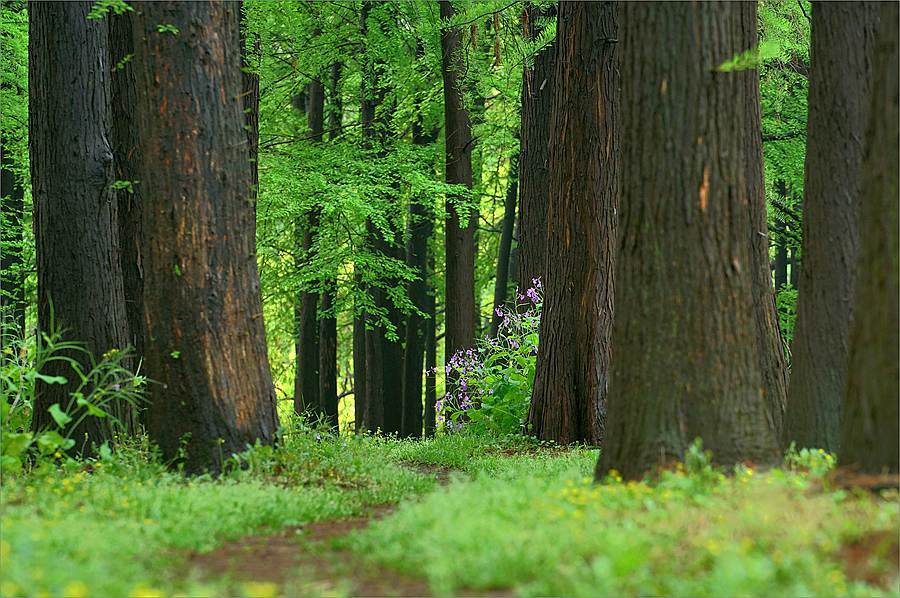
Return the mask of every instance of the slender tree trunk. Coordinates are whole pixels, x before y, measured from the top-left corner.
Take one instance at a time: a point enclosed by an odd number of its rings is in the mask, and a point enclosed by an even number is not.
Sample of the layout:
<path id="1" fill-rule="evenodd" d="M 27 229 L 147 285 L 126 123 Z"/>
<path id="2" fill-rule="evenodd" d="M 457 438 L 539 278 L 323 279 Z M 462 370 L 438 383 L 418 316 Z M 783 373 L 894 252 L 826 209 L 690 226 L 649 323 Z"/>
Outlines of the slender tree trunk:
<path id="1" fill-rule="evenodd" d="M 449 360 L 457 350 L 471 348 L 475 340 L 476 312 L 474 270 L 475 266 L 475 251 L 474 236 L 476 220 L 470 213 L 464 225 L 459 203 L 465 198 L 448 194 L 446 202 L 446 210 L 449 215 L 445 225 L 445 360 Z M 472 139 L 468 111 L 464 104 L 462 80 L 465 65 L 461 47 L 461 34 L 458 28 L 448 26 L 446 22 L 456 14 L 450 0 L 440 0 L 440 17 L 445 23 L 441 33 L 442 69 L 444 100 L 446 157 L 446 182 L 472 188 Z"/>
<path id="2" fill-rule="evenodd" d="M 550 185 L 547 218 L 544 300 L 534 386 L 527 424 L 531 435 L 565 444 L 576 442 L 600 443 L 603 433 L 613 302 L 613 267 L 615 254 L 616 216 L 619 182 L 619 69 L 617 51 L 617 2 L 573 2 L 560 4 L 557 25 L 558 56 L 550 130 L 554 131 L 549 150 Z"/>
<path id="3" fill-rule="evenodd" d="M 269 369 L 255 252 L 253 196 L 244 125 L 237 4 L 222 2 L 139 2 L 133 16 L 138 105 L 137 118 L 142 156 L 141 180 L 143 185 L 142 220 L 145 234 L 141 252 L 145 265 L 144 320 L 147 332 L 146 373 L 153 381 L 147 428 L 167 459 L 178 457 L 183 438 L 187 435 L 185 468 L 190 472 L 221 470 L 224 460 L 255 442 L 273 443 L 277 426 L 275 394 Z M 161 23 L 172 25 L 178 34 L 158 30 Z"/>
<path id="4" fill-rule="evenodd" d="M 551 102 L 555 87 L 553 79 L 556 68 L 556 41 L 535 55 L 533 66 L 524 68 L 522 95 L 519 172 L 519 225 L 516 278 L 519 288 L 523 290 L 533 286 L 533 280 L 544 276 L 545 249 L 547 241 L 547 210 L 549 194 L 550 174 L 548 167 L 551 113 Z M 523 14 L 525 35 L 532 39 L 540 33 L 536 28 L 536 20 L 544 14 L 529 3 Z"/>
<path id="5" fill-rule="evenodd" d="M 508 292 L 510 258 L 518 190 L 518 163 L 519 155 L 510 156 L 509 180 L 504 205 L 504 213 L 498 254 L 490 332 L 491 337 L 497 336 L 502 318 L 496 312 L 506 305 Z"/>
<path id="6" fill-rule="evenodd" d="M 435 257 L 432 251 L 428 251 L 428 281 L 426 293 L 427 299 L 425 313 L 429 316 L 425 323 L 425 413 L 424 418 L 425 436 L 429 438 L 435 436 L 436 424 L 436 404 L 437 400 L 436 371 L 437 355 L 436 327 L 435 290 L 432 282 L 435 264 Z"/>
<path id="7" fill-rule="evenodd" d="M 621 164 L 627 164 L 622 185 L 608 418 L 604 446 L 597 470 L 598 477 L 615 467 L 626 478 L 638 478 L 654 465 L 673 459 L 681 460 L 693 439 L 700 436 L 718 464 L 731 464 L 746 460 L 765 465 L 779 459 L 778 434 L 766 395 L 766 378 L 760 358 L 754 278 L 761 272 L 760 254 L 747 235 L 757 224 L 758 196 L 760 169 L 747 164 L 760 159 L 754 71 L 718 72 L 719 64 L 757 44 L 756 3 L 707 2 L 694 4 L 668 3 L 624 3 L 622 21 L 622 105 L 630 108 L 623 112 Z"/>
<path id="8" fill-rule="evenodd" d="M 342 133 L 342 124 L 343 110 L 342 99 L 340 91 L 340 81 L 342 69 L 342 62 L 336 62 L 331 65 L 329 77 L 329 82 L 328 97 L 329 103 L 328 118 L 329 140 L 333 141 L 339 137 Z"/>
<path id="9" fill-rule="evenodd" d="M 0 203 L 2 203 L 2 226 L 0 226 L 0 366 L 7 358 L 3 350 L 14 337 L 25 338 L 25 275 L 22 254 L 24 242 L 23 218 L 24 214 L 24 190 L 13 169 L 13 165 L 6 139 L 0 140 Z"/>
<path id="10" fill-rule="evenodd" d="M 130 342 L 119 256 L 118 219 L 112 151 L 107 137 L 110 129 L 110 66 L 108 60 L 108 28 L 105 22 L 87 19 L 91 2 L 29 3 L 29 89 L 29 132 L 38 275 L 38 329 L 46 333 L 53 325 L 65 332 L 65 339 L 83 342 L 87 350 L 98 359 L 108 351 L 126 347 Z M 38 381 L 32 426 L 36 430 L 53 423 L 47 409 L 56 403 L 66 411 L 79 381 L 64 361 L 50 361 L 42 374 L 67 378 L 68 384 L 48 384 Z M 76 441 L 76 450 L 90 450 L 90 443 L 104 440 L 99 418 L 90 417 L 70 433 Z M 87 372 L 90 368 L 86 354 L 68 353 Z M 116 415 L 130 419 L 130 415 L 122 410 Z"/>
<path id="11" fill-rule="evenodd" d="M 116 191 L 118 218 L 120 259 L 126 312 L 130 335 L 129 342 L 134 347 L 138 358 L 144 355 L 144 341 L 142 307 L 143 285 L 143 264 L 140 251 L 142 233 L 141 218 L 141 205 L 142 189 L 140 179 L 140 166 L 141 158 L 136 120 L 136 97 L 134 64 L 127 58 L 134 55 L 134 45 L 132 35 L 132 16 L 129 11 L 119 15 L 109 14 L 109 52 L 111 68 L 111 122 L 110 139 L 112 146 L 116 180 L 126 182 L 127 186 Z"/>
<path id="12" fill-rule="evenodd" d="M 354 305 L 352 359 L 353 363 L 354 407 L 354 428 L 356 432 L 367 429 L 365 417 L 368 394 L 366 388 L 366 360 L 365 341 L 366 335 L 365 312 Z M 354 275 L 354 283 L 357 289 L 364 290 L 361 274 L 357 269 Z M 358 264 L 355 268 L 359 268 Z"/>
<path id="13" fill-rule="evenodd" d="M 797 249 L 791 249 L 790 252 L 789 262 L 790 266 L 790 283 L 793 288 L 798 288 L 799 275 L 799 271 L 801 267 L 801 260 Z"/>
<path id="14" fill-rule="evenodd" d="M 300 411 L 313 415 L 323 412 L 323 406 L 320 401 L 319 392 L 319 371 L 320 359 L 318 311 L 319 293 L 304 290 L 300 295 L 299 329 L 300 334 L 297 346 L 297 362 L 295 382 L 295 408 L 300 397 Z M 307 109 L 307 118 L 312 142 L 321 143 L 323 139 L 324 123 L 324 87 L 319 79 L 313 79 L 309 85 Z M 317 205 L 307 211 L 302 239 L 303 266 L 308 268 L 313 252 L 316 237 L 320 223 L 321 208 Z"/>
<path id="15" fill-rule="evenodd" d="M 793 359 L 783 443 L 796 442 L 798 448 L 822 448 L 836 453 L 840 437 L 840 410 L 846 387 L 849 337 L 859 245 L 858 225 L 865 132 L 871 100 L 871 65 L 879 5 L 869 2 L 815 3 L 812 10 L 812 33 L 808 131 L 803 212 L 803 262 L 800 270 L 797 316 L 792 352 Z"/>
<path id="16" fill-rule="evenodd" d="M 851 331 L 846 395 L 844 399 L 839 462 L 866 472 L 900 471 L 898 392 L 900 331 L 900 241 L 898 237 L 898 169 L 900 138 L 900 86 L 898 52 L 898 4 L 885 2 L 881 7 L 880 23 L 873 68 L 873 88 L 862 173 L 862 198 L 859 225 L 861 245 L 856 284 L 854 319 Z"/>

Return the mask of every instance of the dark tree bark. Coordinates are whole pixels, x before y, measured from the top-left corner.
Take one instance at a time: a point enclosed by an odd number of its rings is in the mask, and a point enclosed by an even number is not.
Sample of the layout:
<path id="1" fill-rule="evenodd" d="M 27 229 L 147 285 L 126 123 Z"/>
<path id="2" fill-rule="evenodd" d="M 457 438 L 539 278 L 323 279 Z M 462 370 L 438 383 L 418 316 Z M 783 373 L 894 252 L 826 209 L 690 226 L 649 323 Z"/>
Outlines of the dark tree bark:
<path id="1" fill-rule="evenodd" d="M 518 190 L 518 155 L 511 155 L 510 160 L 509 180 L 504 205 L 504 214 L 501 227 L 501 235 L 498 253 L 491 324 L 489 333 L 492 338 L 497 336 L 502 318 L 497 314 L 497 310 L 505 306 L 507 302 L 508 288 L 509 284 L 510 260 Z"/>
<path id="2" fill-rule="evenodd" d="M 336 62 L 331 65 L 329 79 L 328 99 L 329 103 L 328 118 L 329 140 L 333 141 L 339 137 L 342 133 L 342 126 L 343 108 L 342 99 L 340 91 L 340 81 L 342 69 L 342 62 Z"/>
<path id="3" fill-rule="evenodd" d="M 811 65 L 809 89 L 809 110 L 803 212 L 803 262 L 800 270 L 796 327 L 792 347 L 792 367 L 783 443 L 796 442 L 798 448 L 822 448 L 831 452 L 837 452 L 840 435 L 840 410 L 846 387 L 849 337 L 859 245 L 858 219 L 860 202 L 863 147 L 871 98 L 871 64 L 879 5 L 869 2 L 815 3 L 812 10 Z"/>
<path id="4" fill-rule="evenodd" d="M 799 272 L 801 265 L 801 260 L 797 249 L 790 249 L 789 255 L 790 273 L 790 282 L 792 287 L 798 288 Z"/>
<path id="5" fill-rule="evenodd" d="M 547 241 L 547 213 L 550 179 L 548 167 L 551 113 L 551 102 L 555 87 L 553 80 L 555 71 L 556 41 L 535 55 L 533 67 L 524 69 L 522 94 L 519 172 L 519 213 L 516 278 L 519 288 L 523 290 L 532 286 L 533 279 L 544 277 L 545 248 Z M 525 34 L 532 39 L 541 32 L 536 30 L 536 20 L 544 14 L 529 4 L 523 13 Z"/>
<path id="6" fill-rule="evenodd" d="M 368 394 L 366 388 L 366 359 L 365 342 L 366 336 L 365 313 L 355 305 L 352 334 L 352 346 L 354 406 L 354 431 L 366 430 L 365 417 Z M 358 269 L 354 275 L 354 284 L 359 289 L 364 289 L 361 275 Z M 359 268 L 358 264 L 355 268 Z"/>
<path id="7" fill-rule="evenodd" d="M 474 236 L 476 220 L 470 213 L 464 228 L 458 203 L 464 198 L 447 194 L 446 210 L 449 215 L 445 225 L 445 359 L 449 360 L 457 350 L 470 348 L 475 342 L 476 312 L 474 270 L 475 266 L 475 245 Z M 441 33 L 443 89 L 444 97 L 446 158 L 446 182 L 472 188 L 472 139 L 468 111 L 464 104 L 462 81 L 465 65 L 461 47 L 461 35 L 458 27 L 450 27 L 445 22 Z M 440 16 L 443 21 L 451 19 L 455 13 L 450 0 L 440 0 Z"/>
<path id="8" fill-rule="evenodd" d="M 242 25 L 241 52 L 242 80 L 242 95 L 245 118 L 245 127 L 251 167 L 251 181 L 253 193 L 254 207 L 258 191 L 259 112 L 260 92 L 259 75 L 257 71 L 260 65 L 261 54 L 260 39 L 257 33 L 252 35 L 252 48 L 248 47 L 247 39 L 247 33 Z"/>
<path id="9" fill-rule="evenodd" d="M 693 439 L 700 436 L 719 464 L 731 464 L 746 460 L 765 465 L 779 459 L 778 434 L 767 397 L 756 319 L 759 296 L 754 279 L 765 265 L 747 233 L 758 226 L 759 193 L 761 169 L 747 164 L 760 159 L 756 75 L 753 71 L 718 72 L 719 64 L 757 44 L 756 3 L 623 3 L 622 80 L 623 125 L 621 130 L 623 171 L 608 414 L 604 448 L 597 468 L 598 477 L 614 467 L 626 478 L 637 478 L 655 465 L 673 459 L 681 460 Z"/>
<path id="10" fill-rule="evenodd" d="M 536 437 L 564 444 L 576 442 L 600 443 L 602 436 L 606 397 L 613 301 L 613 283 L 619 179 L 619 71 L 617 51 L 617 4 L 613 2 L 573 2 L 560 4 L 557 25 L 557 56 L 550 131 L 549 168 L 550 176 L 545 263 L 544 302 L 534 385 L 526 428 Z"/>
<path id="11" fill-rule="evenodd" d="M 98 359 L 110 349 L 121 349 L 130 344 L 120 261 L 112 150 L 107 139 L 110 126 L 110 66 L 108 60 L 108 30 L 106 22 L 86 19 L 91 2 L 29 3 L 29 125 L 32 187 L 35 209 L 35 227 L 38 274 L 38 328 L 48 332 L 53 324 L 65 332 L 64 338 L 82 342 L 88 351 Z M 55 403 L 65 410 L 79 381 L 64 361 L 51 361 L 42 374 L 66 377 L 70 383 L 49 385 L 38 381 L 32 428 L 36 430 L 53 423 L 46 410 Z M 90 450 L 90 442 L 104 440 L 99 418 L 87 418 L 82 425 L 71 431 L 77 450 Z M 69 353 L 87 372 L 90 363 L 83 353 Z M 130 418 L 130 414 L 120 411 L 118 416 Z"/>
<path id="12" fill-rule="evenodd" d="M 142 189 L 140 179 L 141 156 L 136 121 L 136 97 L 134 65 L 128 57 L 134 55 L 134 45 L 132 35 L 132 13 L 126 12 L 120 15 L 109 14 L 109 51 L 111 70 L 111 128 L 110 132 L 116 180 L 128 182 L 128 186 L 116 191 L 118 216 L 120 259 L 126 312 L 130 335 L 129 342 L 134 348 L 138 357 L 144 356 L 144 341 L 142 307 L 143 285 L 143 266 L 140 251 L 142 233 L 141 216 Z"/>
<path id="13" fill-rule="evenodd" d="M 6 358 L 3 349 L 12 338 L 25 338 L 25 276 L 22 254 L 24 239 L 23 217 L 24 213 L 24 190 L 13 169 L 13 164 L 5 138 L 0 143 L 0 203 L 2 203 L 2 226 L 0 226 L 0 365 Z"/>
<path id="14" fill-rule="evenodd" d="M 423 371 L 423 360 L 425 352 L 427 318 L 411 312 L 406 321 L 406 341 L 403 370 L 403 413 L 401 436 L 419 438 L 423 432 L 422 383 Z M 406 264 L 416 273 L 417 279 L 409 283 L 408 291 L 410 299 L 417 309 L 428 315 L 429 300 L 428 244 L 433 231 L 433 212 L 431 195 L 426 194 L 410 201 L 408 211 L 408 225 L 409 239 L 406 250 Z M 438 131 L 424 131 L 421 108 L 412 128 L 413 145 L 426 148 L 437 140 Z"/>
<path id="15" fill-rule="evenodd" d="M 425 397 L 424 422 L 425 436 L 429 438 L 435 436 L 436 424 L 436 404 L 437 400 L 436 381 L 436 355 L 437 351 L 436 328 L 435 291 L 432 283 L 434 270 L 434 254 L 429 251 L 428 266 L 429 274 L 427 292 L 426 312 L 430 317 L 426 320 L 425 329 Z"/>
<path id="16" fill-rule="evenodd" d="M 305 412 L 314 416 L 324 410 L 319 395 L 319 365 L 320 359 L 318 311 L 319 293 L 311 291 L 302 291 L 300 295 L 299 324 L 299 339 L 297 345 L 297 361 L 294 396 L 296 413 Z M 324 129 L 324 87 L 319 79 L 313 79 L 308 86 L 307 120 L 311 132 L 310 137 L 313 142 L 322 142 Z M 308 262 L 311 258 L 320 221 L 320 207 L 317 205 L 306 212 L 305 224 L 301 234 L 296 235 L 302 239 L 301 267 L 308 267 Z"/>
<path id="17" fill-rule="evenodd" d="M 900 138 L 900 86 L 898 52 L 898 4 L 885 2 L 881 7 L 880 23 L 873 68 L 873 88 L 862 173 L 862 199 L 859 223 L 861 245 L 857 276 L 853 323 L 850 338 L 849 366 L 842 418 L 839 462 L 866 472 L 900 472 L 900 455 L 898 449 L 898 392 L 900 331 L 900 242 L 898 238 L 898 169 Z"/>
<path id="18" fill-rule="evenodd" d="M 134 30 L 138 107 L 137 115 L 142 163 L 144 237 L 141 252 L 145 267 L 144 320 L 147 332 L 146 372 L 153 381 L 147 428 L 167 459 L 177 457 L 183 436 L 189 435 L 185 467 L 188 472 L 220 471 L 225 459 L 256 442 L 273 443 L 277 426 L 275 394 L 269 369 L 255 252 L 253 194 L 243 115 L 237 4 L 222 2 L 146 2 L 135 6 Z M 178 34 L 157 30 L 160 22 L 176 27 Z"/>

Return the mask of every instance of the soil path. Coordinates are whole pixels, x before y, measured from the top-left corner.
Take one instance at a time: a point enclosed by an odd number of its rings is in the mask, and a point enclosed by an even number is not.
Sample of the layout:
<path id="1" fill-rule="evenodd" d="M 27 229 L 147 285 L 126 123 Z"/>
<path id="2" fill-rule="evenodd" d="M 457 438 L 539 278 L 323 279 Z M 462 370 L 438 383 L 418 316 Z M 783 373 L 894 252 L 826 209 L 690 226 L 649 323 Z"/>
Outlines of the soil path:
<path id="1" fill-rule="evenodd" d="M 316 522 L 297 527 L 287 528 L 275 535 L 251 536 L 225 543 L 211 552 L 192 554 L 187 561 L 191 569 L 200 572 L 202 578 L 225 578 L 239 587 L 244 583 L 276 585 L 278 589 L 277 595 L 303 596 L 346 594 L 352 596 L 431 596 L 430 589 L 425 581 L 383 568 L 377 568 L 364 562 L 348 550 L 336 547 L 333 542 L 390 514 L 397 508 L 396 504 L 373 505 L 364 516 Z M 442 485 L 447 485 L 454 470 L 446 467 L 404 462 L 403 466 L 422 474 L 431 475 Z"/>

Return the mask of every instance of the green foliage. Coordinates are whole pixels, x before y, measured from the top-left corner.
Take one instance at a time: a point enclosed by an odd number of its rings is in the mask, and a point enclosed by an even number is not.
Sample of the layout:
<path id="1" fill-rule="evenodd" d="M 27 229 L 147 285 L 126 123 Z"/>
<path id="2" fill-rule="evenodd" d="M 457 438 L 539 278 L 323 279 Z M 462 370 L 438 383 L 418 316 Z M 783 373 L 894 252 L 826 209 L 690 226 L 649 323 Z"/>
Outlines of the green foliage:
<path id="1" fill-rule="evenodd" d="M 785 456 L 785 467 L 795 471 L 808 472 L 810 476 L 821 477 L 833 470 L 836 465 L 836 456 L 827 452 L 823 449 L 812 449 L 804 448 L 798 450 L 793 442 L 792 442 Z"/>
<path id="2" fill-rule="evenodd" d="M 796 317 L 797 295 L 797 290 L 788 283 L 781 287 L 776 294 L 776 308 L 783 342 L 789 347 L 792 342 Z"/>
<path id="3" fill-rule="evenodd" d="M 103 19 L 111 12 L 117 15 L 121 15 L 134 9 L 124 0 L 98 0 L 93 5 L 87 17 L 89 19 Z"/>

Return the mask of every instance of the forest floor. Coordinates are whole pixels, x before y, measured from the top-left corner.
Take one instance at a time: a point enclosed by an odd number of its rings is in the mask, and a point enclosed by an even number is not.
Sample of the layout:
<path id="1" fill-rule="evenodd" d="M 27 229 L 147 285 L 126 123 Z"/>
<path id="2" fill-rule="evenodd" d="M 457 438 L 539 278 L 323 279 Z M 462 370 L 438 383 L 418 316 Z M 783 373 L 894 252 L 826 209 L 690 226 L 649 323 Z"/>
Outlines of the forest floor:
<path id="1" fill-rule="evenodd" d="M 5 476 L 0 494 L 0 593 L 4 596 L 213 596 L 474 595 L 485 596 L 716 595 L 777 596 L 900 595 L 898 539 L 900 504 L 895 480 L 875 480 L 866 490 L 852 489 L 831 470 L 832 458 L 815 450 L 792 455 L 781 468 L 758 472 L 746 466 L 723 472 L 711 466 L 701 450 L 652 481 L 624 483 L 614 474 L 598 485 L 590 479 L 597 453 L 594 449 L 546 447 L 519 438 L 492 439 L 462 434 L 418 442 L 366 437 L 323 437 L 309 430 L 288 434 L 281 449 L 257 448 L 244 455 L 246 464 L 215 480 L 205 477 L 187 479 L 162 467 L 143 442 L 131 443 L 95 463 L 60 460 L 22 476 Z"/>

